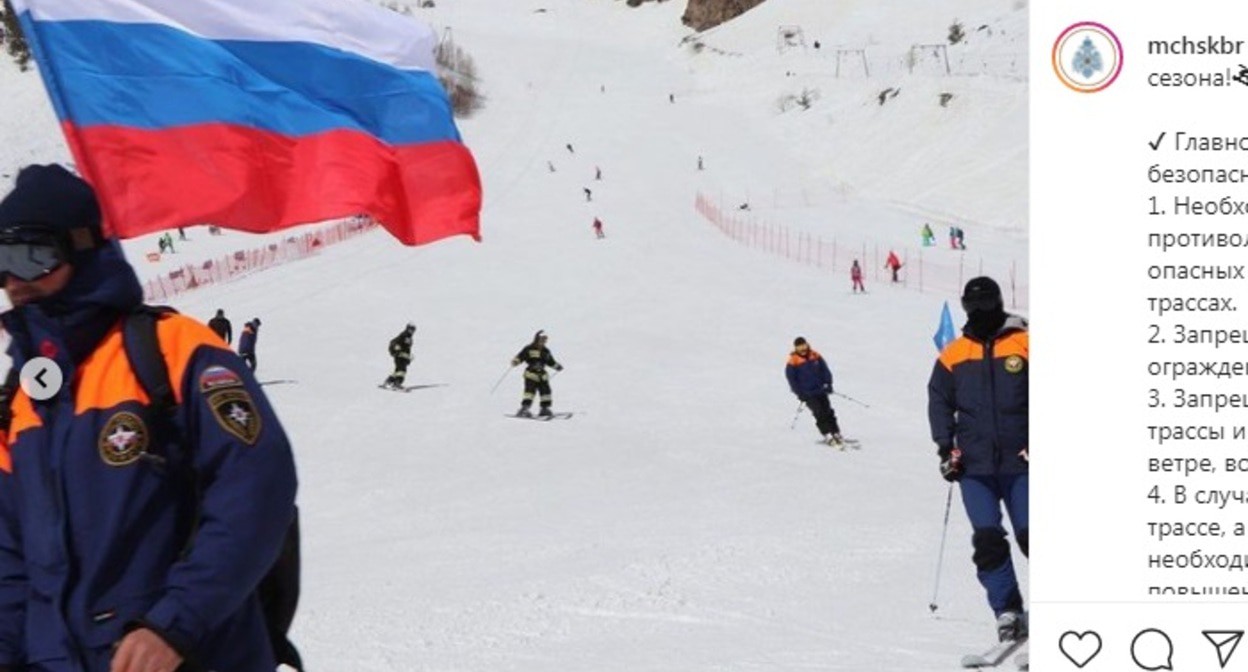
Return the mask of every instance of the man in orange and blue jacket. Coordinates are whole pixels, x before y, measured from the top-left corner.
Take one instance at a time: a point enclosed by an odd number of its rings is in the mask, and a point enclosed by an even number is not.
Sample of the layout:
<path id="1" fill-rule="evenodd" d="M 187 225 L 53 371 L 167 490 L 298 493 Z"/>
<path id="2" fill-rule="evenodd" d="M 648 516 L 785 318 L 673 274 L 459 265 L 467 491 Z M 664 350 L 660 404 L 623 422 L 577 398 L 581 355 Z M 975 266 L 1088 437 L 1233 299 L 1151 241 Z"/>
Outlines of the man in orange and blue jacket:
<path id="1" fill-rule="evenodd" d="M 1000 288 L 992 278 L 978 277 L 966 283 L 961 302 L 968 318 L 961 337 L 947 344 L 934 366 L 928 386 L 930 428 L 940 456 L 940 472 L 947 481 L 960 483 L 963 503 L 972 526 L 973 562 L 997 620 L 998 636 L 1002 641 L 1026 638 L 1026 616 L 1003 523 L 1002 505 L 1009 516 L 1021 553 L 1028 555 L 1028 401 L 1029 343 L 1026 320 L 1005 312 Z"/>
<path id="2" fill-rule="evenodd" d="M 836 415 L 830 403 L 829 396 L 833 391 L 833 378 L 826 361 L 820 354 L 812 349 L 804 337 L 798 336 L 794 342 L 794 349 L 787 360 L 785 372 L 791 390 L 800 401 L 810 408 L 818 429 L 829 445 L 845 447 Z"/>
<path id="3" fill-rule="evenodd" d="M 60 369 L 65 384 L 58 389 L 32 386 L 13 394 L 11 424 L 0 445 L 0 670 L 8 672 L 172 672 L 176 670 L 272 672 L 276 666 L 255 588 L 274 561 L 294 515 L 296 477 L 288 439 L 251 373 L 212 330 L 188 317 L 162 315 L 155 328 L 177 406 L 171 416 L 155 418 L 124 349 L 120 323 L 143 300 L 139 282 L 116 241 L 102 238 L 99 205 L 90 186 L 60 166 L 31 166 L 20 171 L 14 188 L 0 203 L 0 275 L 14 309 L 0 316 L 12 339 L 9 354 L 18 369 L 38 356 L 51 360 L 34 366 Z"/>

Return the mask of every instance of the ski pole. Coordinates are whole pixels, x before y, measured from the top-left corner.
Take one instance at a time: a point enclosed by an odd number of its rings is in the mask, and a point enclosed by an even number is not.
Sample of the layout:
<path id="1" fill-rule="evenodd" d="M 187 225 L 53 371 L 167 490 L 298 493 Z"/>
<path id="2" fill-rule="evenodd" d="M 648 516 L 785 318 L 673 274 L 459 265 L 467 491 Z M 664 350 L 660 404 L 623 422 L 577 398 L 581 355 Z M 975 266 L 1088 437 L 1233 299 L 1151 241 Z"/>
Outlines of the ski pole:
<path id="1" fill-rule="evenodd" d="M 798 418 L 800 414 L 804 407 L 803 402 L 799 401 L 793 420 L 791 424 L 791 429 L 795 429 Z"/>
<path id="2" fill-rule="evenodd" d="M 938 608 L 937 599 L 942 568 L 944 551 L 947 534 L 953 487 L 953 482 L 950 482 L 948 488 L 945 512 L 939 551 L 933 595 L 932 601 L 929 605 L 929 609 L 933 614 Z"/>
<path id="3" fill-rule="evenodd" d="M 501 384 L 510 371 L 516 367 L 515 365 L 511 365 L 506 369 L 502 375 L 494 385 L 491 389 L 490 393 L 493 394 Z"/>
<path id="4" fill-rule="evenodd" d="M 846 399 L 857 404 L 861 405 L 866 408 L 870 408 L 871 407 L 867 404 L 852 397 L 843 394 L 838 392 L 834 392 L 835 395 Z"/>

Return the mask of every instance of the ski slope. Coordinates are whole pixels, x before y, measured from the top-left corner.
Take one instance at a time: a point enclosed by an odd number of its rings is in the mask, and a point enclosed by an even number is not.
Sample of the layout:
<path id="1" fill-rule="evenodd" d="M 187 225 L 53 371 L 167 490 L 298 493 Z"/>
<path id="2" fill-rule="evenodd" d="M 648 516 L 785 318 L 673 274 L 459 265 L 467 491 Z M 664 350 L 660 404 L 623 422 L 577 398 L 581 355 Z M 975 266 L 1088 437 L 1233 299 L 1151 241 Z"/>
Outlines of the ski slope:
<path id="1" fill-rule="evenodd" d="M 236 325 L 259 315 L 258 374 L 266 388 L 297 450 L 304 542 L 304 594 L 292 637 L 313 670 L 595 672 L 906 669 L 946 671 L 996 637 L 970 558 L 970 530 L 955 500 L 935 613 L 930 613 L 946 495 L 926 423 L 926 387 L 940 307 L 948 299 L 960 324 L 956 293 L 889 285 L 871 250 L 894 248 L 917 255 L 918 229 L 930 220 L 940 242 L 952 222 L 966 228 L 969 251 L 925 250 L 932 272 L 959 268 L 1027 277 L 1026 68 L 1005 65 L 1025 55 L 1026 9 L 1012 0 L 929 0 L 901 10 L 867 0 L 773 0 L 701 37 L 710 48 L 695 54 L 679 21 L 684 2 L 649 3 L 635 10 L 613 0 L 442 0 L 415 15 L 450 33 L 476 60 L 487 107 L 460 127 L 479 162 L 485 189 L 481 244 L 463 238 L 404 249 L 381 231 L 335 246 L 317 257 L 179 297 L 175 307 L 206 320 L 221 307 Z M 693 210 L 698 192 L 733 207 L 749 201 L 751 218 L 865 251 L 867 295 L 851 295 L 847 269 L 811 266 L 728 239 Z M 69 157 L 36 77 L 3 64 L 0 77 L 8 103 L 0 130 L 0 171 Z M 828 357 L 840 396 L 832 398 L 845 433 L 863 441 L 861 451 L 838 452 L 821 445 L 808 412 L 798 416 L 782 370 L 795 335 Z M 512 420 L 523 383 L 508 361 L 540 328 L 565 370 L 553 377 L 554 408 L 576 417 L 547 423 Z M 442 385 L 400 395 L 375 388 L 390 371 L 385 345 L 409 320 L 418 324 L 408 384 Z M 968 43 L 948 50 L 957 74 L 905 70 L 908 44 L 943 41 L 954 18 L 967 24 Z M 252 246 L 265 237 L 191 229 L 174 257 L 180 263 Z M 864 45 L 879 68 L 870 78 L 834 77 L 831 45 Z M 777 26 L 793 24 L 824 47 L 776 51 Z M 779 113 L 775 100 L 807 86 L 821 90 L 811 110 Z M 151 237 L 126 243 L 145 278 L 170 269 L 142 259 L 156 244 Z M 875 95 L 890 86 L 902 92 L 880 106 Z M 607 238 L 596 240 L 589 226 L 598 216 Z"/>

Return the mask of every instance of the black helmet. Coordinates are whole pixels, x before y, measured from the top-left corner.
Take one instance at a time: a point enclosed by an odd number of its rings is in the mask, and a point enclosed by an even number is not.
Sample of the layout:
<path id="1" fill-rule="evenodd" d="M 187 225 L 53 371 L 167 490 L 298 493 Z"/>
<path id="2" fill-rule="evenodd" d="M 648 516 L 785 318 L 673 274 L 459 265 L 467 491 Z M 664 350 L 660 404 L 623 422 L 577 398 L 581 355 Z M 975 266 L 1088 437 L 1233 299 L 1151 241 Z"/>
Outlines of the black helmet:
<path id="1" fill-rule="evenodd" d="M 1003 310 L 1003 302 L 1000 287 L 994 280 L 986 276 L 981 276 L 970 280 L 966 285 L 961 300 L 962 306 L 967 315 L 978 312 L 993 312 Z"/>

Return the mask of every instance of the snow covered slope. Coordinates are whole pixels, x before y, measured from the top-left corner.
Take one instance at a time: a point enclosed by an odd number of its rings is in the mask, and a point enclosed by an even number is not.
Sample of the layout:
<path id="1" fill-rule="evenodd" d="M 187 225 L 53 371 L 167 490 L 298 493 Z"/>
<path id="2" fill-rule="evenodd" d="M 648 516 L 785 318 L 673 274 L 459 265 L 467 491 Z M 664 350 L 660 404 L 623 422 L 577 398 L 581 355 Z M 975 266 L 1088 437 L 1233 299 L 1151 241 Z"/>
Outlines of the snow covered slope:
<path id="1" fill-rule="evenodd" d="M 460 126 L 485 179 L 482 244 L 460 239 L 405 249 L 380 232 L 335 247 L 316 258 L 187 295 L 176 306 L 206 319 L 220 306 L 237 323 L 260 315 L 259 375 L 273 400 L 298 450 L 306 580 L 294 636 L 311 667 L 324 670 L 618 671 L 948 669 L 993 638 L 992 620 L 970 565 L 969 529 L 955 501 L 935 617 L 930 612 L 946 493 L 927 430 L 925 384 L 936 353 L 931 340 L 942 303 L 957 294 L 890 285 L 868 264 L 867 295 L 851 296 L 847 271 L 804 265 L 731 241 L 692 209 L 699 191 L 731 208 L 748 200 L 751 218 L 863 249 L 916 249 L 919 226 L 963 225 L 971 250 L 927 249 L 931 270 L 1004 273 L 1011 266 L 1026 285 L 1026 12 L 1007 0 L 927 0 L 902 9 L 869 0 L 774 0 L 704 35 L 701 54 L 684 44 L 679 1 L 630 8 L 610 0 L 442 0 L 414 13 L 449 32 L 476 60 L 488 106 Z M 5 121 L 0 126 L 0 174 L 29 162 L 69 159 L 36 78 L 4 65 Z M 863 441 L 861 451 L 836 452 L 818 444 L 810 414 L 798 410 L 781 371 L 793 339 L 802 334 L 830 360 L 841 397 L 832 398 L 846 433 Z M 553 378 L 555 409 L 577 412 L 572 420 L 540 423 L 503 418 L 518 406 L 522 381 L 507 363 L 539 328 L 566 370 Z M 409 384 L 441 385 L 400 395 L 375 389 L 390 369 L 384 346 L 410 319 L 418 325 Z M 909 44 L 941 42 L 955 17 L 966 25 L 968 44 L 948 49 L 953 75 L 905 65 Z M 212 239 L 194 230 L 178 259 L 209 258 L 257 239 L 240 233 Z M 868 49 L 872 77 L 835 76 L 834 46 Z M 775 100 L 806 87 L 820 90 L 812 109 L 780 113 Z M 800 24 L 809 47 L 776 52 L 777 27 Z M 155 242 L 128 243 L 144 275 L 160 272 L 140 258 Z M 901 93 L 879 106 L 876 94 L 891 86 Z M 593 217 L 604 221 L 606 240 L 591 235 Z"/>

